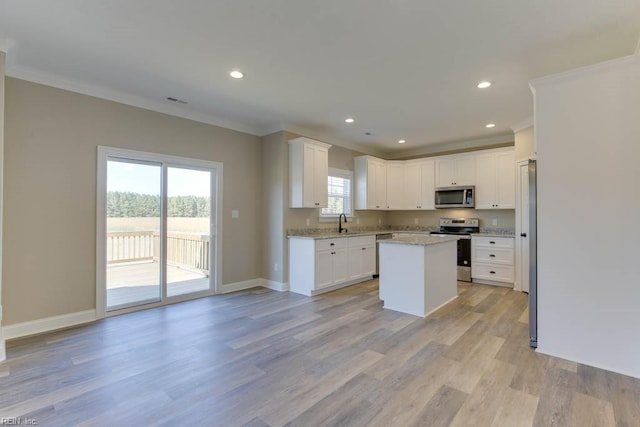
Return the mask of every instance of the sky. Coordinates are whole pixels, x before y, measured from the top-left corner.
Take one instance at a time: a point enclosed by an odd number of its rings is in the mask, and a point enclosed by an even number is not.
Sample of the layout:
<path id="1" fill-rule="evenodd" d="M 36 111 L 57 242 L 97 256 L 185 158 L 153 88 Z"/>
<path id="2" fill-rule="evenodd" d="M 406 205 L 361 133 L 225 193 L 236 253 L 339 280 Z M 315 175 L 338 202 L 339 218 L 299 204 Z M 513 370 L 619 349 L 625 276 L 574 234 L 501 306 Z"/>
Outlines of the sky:
<path id="1" fill-rule="evenodd" d="M 107 191 L 133 192 L 141 194 L 160 195 L 160 187 L 162 166 L 136 163 L 131 163 L 109 160 L 107 167 Z M 189 195 L 203 197 L 210 197 L 210 172 L 168 167 L 168 184 L 167 191 L 169 197 L 180 195 L 184 196 Z"/>

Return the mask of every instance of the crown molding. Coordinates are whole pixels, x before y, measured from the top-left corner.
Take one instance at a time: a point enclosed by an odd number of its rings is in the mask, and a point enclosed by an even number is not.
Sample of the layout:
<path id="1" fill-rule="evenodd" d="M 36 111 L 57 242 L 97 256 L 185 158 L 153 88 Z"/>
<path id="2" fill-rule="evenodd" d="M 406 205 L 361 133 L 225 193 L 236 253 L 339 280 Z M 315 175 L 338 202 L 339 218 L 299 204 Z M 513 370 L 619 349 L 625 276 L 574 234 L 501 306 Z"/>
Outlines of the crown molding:
<path id="1" fill-rule="evenodd" d="M 572 79 L 578 76 L 586 75 L 617 66 L 629 64 L 640 60 L 640 55 L 635 54 L 625 56 L 602 62 L 570 70 L 555 74 L 534 79 L 529 81 L 529 85 L 533 93 L 535 94 L 536 88 L 556 83 L 563 80 Z"/>
<path id="2" fill-rule="evenodd" d="M 383 157 L 386 152 L 365 145 L 343 140 L 322 131 L 317 131 L 290 123 L 284 123 L 281 130 L 293 133 L 302 136 L 304 136 L 324 142 L 366 154 L 372 155 L 378 157 Z"/>
<path id="3" fill-rule="evenodd" d="M 182 118 L 258 136 L 262 135 L 262 130 L 257 127 L 201 113 L 184 106 L 169 105 L 162 101 L 158 101 L 106 88 L 98 85 L 67 79 L 58 75 L 44 72 L 28 67 L 18 66 L 9 62 L 6 68 L 6 76 L 28 81 L 110 101 Z"/>
<path id="4" fill-rule="evenodd" d="M 414 149 L 397 152 L 387 153 L 385 159 L 402 159 L 419 156 L 428 155 L 434 155 L 442 153 L 451 152 L 471 151 L 475 149 L 488 148 L 499 145 L 506 145 L 514 142 L 514 134 L 504 134 L 491 137 L 468 140 L 463 140 L 444 142 L 418 147 Z"/>
<path id="5" fill-rule="evenodd" d="M 534 122 L 533 116 L 531 116 L 526 119 L 511 126 L 512 131 L 515 133 L 525 129 L 533 126 Z"/>

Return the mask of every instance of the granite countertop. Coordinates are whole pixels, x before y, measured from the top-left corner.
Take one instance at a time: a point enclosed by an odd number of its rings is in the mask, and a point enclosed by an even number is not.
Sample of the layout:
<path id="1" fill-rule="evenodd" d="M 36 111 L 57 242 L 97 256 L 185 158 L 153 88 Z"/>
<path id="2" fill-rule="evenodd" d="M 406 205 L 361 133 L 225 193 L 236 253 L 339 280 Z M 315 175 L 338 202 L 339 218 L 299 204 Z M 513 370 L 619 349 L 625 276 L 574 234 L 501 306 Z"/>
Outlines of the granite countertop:
<path id="1" fill-rule="evenodd" d="M 330 229 L 332 230 L 324 229 L 326 230 L 317 230 L 306 232 L 295 232 L 288 235 L 287 238 L 311 239 L 316 240 L 336 238 L 351 237 L 367 236 L 383 234 L 403 233 L 410 234 L 423 234 L 427 235 L 431 232 L 428 230 L 408 230 L 404 229 L 400 230 L 395 229 L 393 230 L 388 229 L 368 230 L 361 230 L 345 233 L 338 233 L 337 230 Z"/>
<path id="2" fill-rule="evenodd" d="M 392 244 L 411 245 L 426 246 L 459 240 L 459 237 L 455 236 L 439 237 L 425 236 L 399 237 L 379 241 L 380 244 Z"/>
<path id="3" fill-rule="evenodd" d="M 397 228 L 391 229 L 387 228 L 375 229 L 358 229 L 344 233 L 338 233 L 336 228 L 312 229 L 298 229 L 289 231 L 287 238 L 296 238 L 316 240 L 349 237 L 368 236 L 382 234 L 391 234 L 395 233 L 404 234 L 423 234 L 427 236 L 433 231 L 438 231 L 437 227 L 410 228 L 406 227 L 404 228 Z M 477 233 L 471 233 L 475 236 L 496 237 L 504 237 L 511 238 L 515 237 L 515 232 L 511 229 L 487 229 Z"/>
<path id="4" fill-rule="evenodd" d="M 506 230 L 504 231 L 492 231 L 494 232 L 489 231 L 476 233 L 472 233 L 472 236 L 489 237 L 497 237 L 514 238 L 516 233 L 511 230 Z"/>

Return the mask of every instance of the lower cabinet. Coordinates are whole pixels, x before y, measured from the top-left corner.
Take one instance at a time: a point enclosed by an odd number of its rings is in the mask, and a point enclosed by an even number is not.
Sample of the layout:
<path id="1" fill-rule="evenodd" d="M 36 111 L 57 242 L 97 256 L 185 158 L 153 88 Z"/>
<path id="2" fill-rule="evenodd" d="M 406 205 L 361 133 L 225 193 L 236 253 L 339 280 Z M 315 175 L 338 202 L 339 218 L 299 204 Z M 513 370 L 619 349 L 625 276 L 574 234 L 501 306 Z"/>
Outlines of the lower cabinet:
<path id="1" fill-rule="evenodd" d="M 330 239 L 289 238 L 289 282 L 291 291 L 311 296 L 352 284 L 371 279 L 375 271 L 375 236 L 356 236 L 354 237 L 342 237 Z"/>
<path id="2" fill-rule="evenodd" d="M 473 282 L 494 285 L 512 287 L 514 283 L 515 276 L 514 267 L 514 238 L 509 237 L 472 236 L 472 263 L 471 274 Z"/>

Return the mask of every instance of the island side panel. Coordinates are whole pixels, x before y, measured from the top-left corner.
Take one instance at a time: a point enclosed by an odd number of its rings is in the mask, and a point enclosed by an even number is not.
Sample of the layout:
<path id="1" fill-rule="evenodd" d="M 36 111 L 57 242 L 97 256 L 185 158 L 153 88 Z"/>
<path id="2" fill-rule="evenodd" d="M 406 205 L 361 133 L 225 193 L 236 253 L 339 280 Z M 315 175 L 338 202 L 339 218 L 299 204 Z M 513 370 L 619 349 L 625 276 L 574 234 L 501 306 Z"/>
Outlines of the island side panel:
<path id="1" fill-rule="evenodd" d="M 431 313 L 457 297 L 457 241 L 451 241 L 425 247 L 424 256 L 425 296 L 424 297 L 425 315 L 431 314 Z"/>
<path id="2" fill-rule="evenodd" d="M 315 240 L 311 239 L 297 238 L 289 238 L 289 273 L 290 291 L 308 296 L 312 296 L 312 291 L 315 286 Z"/>
<path id="3" fill-rule="evenodd" d="M 379 285 L 379 291 L 380 299 L 384 301 L 384 308 L 424 317 L 425 313 L 424 303 L 425 299 L 424 282 L 425 262 L 424 246 L 418 245 L 386 244 L 380 242 L 379 247 L 380 268 Z"/>

